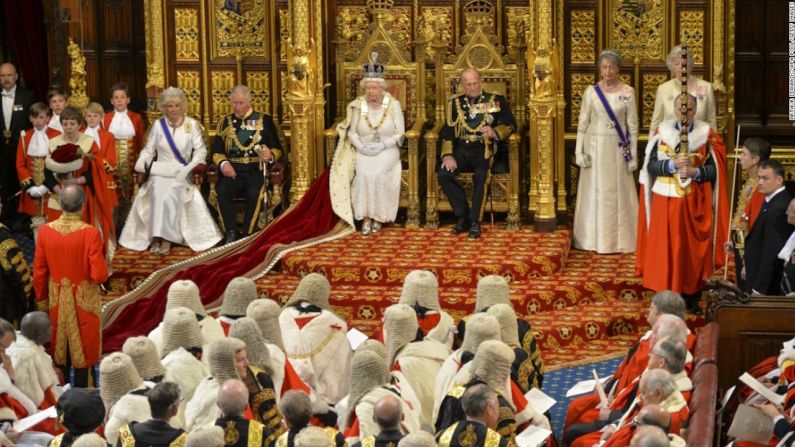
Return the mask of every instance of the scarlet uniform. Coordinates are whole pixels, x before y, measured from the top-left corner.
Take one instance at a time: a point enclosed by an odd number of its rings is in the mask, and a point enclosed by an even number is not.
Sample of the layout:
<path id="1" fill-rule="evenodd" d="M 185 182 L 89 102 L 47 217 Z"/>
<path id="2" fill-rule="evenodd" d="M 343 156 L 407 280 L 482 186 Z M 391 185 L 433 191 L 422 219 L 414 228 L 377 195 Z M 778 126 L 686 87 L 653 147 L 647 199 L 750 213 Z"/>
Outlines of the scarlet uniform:
<path id="1" fill-rule="evenodd" d="M 131 171 L 143 147 L 146 130 L 143 119 L 140 114 L 127 110 L 121 113 L 114 110 L 105 114 L 101 127 L 111 133 L 115 139 L 113 148 L 114 160 L 113 167 L 117 170 L 120 181 L 121 194 L 125 197 L 131 197 L 132 191 L 130 180 Z M 126 154 L 120 153 L 121 146 L 117 143 L 121 141 L 127 141 Z"/>
<path id="2" fill-rule="evenodd" d="M 102 248 L 102 238 L 98 230 L 82 221 L 79 215 L 67 213 L 55 221 L 40 227 L 37 240 L 34 261 L 34 284 L 37 306 L 40 310 L 48 311 L 53 328 L 52 339 L 54 363 L 60 366 L 67 364 L 67 349 L 71 358 L 71 365 L 76 368 L 87 368 L 99 363 L 101 351 L 101 327 L 100 309 L 102 301 L 100 284 L 108 279 L 108 274 Z"/>
<path id="3" fill-rule="evenodd" d="M 32 129 L 21 132 L 17 148 L 16 169 L 23 191 L 20 195 L 19 211 L 30 216 L 37 216 L 44 215 L 49 194 L 45 194 L 40 198 L 35 198 L 26 193 L 27 188 L 31 186 L 39 186 L 44 184 L 45 171 L 44 162 L 49 146 L 49 141 L 60 135 L 60 131 L 47 127 L 43 131 L 46 135 L 46 145 L 43 151 L 37 152 L 40 148 L 31 146 L 36 130 Z"/>

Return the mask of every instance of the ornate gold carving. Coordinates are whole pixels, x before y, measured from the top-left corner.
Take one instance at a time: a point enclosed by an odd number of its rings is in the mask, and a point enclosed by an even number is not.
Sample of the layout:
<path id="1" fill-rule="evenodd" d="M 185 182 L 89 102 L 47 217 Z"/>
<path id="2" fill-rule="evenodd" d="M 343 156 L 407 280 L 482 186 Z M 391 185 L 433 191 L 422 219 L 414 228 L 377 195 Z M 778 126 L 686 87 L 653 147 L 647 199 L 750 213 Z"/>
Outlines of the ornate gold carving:
<path id="1" fill-rule="evenodd" d="M 177 84 L 186 94 L 188 106 L 185 114 L 200 120 L 201 115 L 201 81 L 200 72 L 196 70 L 177 70 Z"/>
<path id="2" fill-rule="evenodd" d="M 705 38 L 704 23 L 704 10 L 679 10 L 680 43 L 688 45 L 688 49 L 693 55 L 693 60 L 695 64 L 704 64 L 704 42 Z"/>
<path id="3" fill-rule="evenodd" d="M 246 73 L 246 84 L 251 90 L 253 108 L 255 109 L 272 115 L 270 100 L 270 72 L 251 71 Z"/>
<path id="4" fill-rule="evenodd" d="M 595 63 L 594 57 L 595 53 L 595 34 L 594 30 L 595 22 L 595 14 L 594 10 L 571 10 L 570 15 L 570 19 L 571 63 Z"/>
<path id="5" fill-rule="evenodd" d="M 579 117 L 582 101 L 582 96 L 588 86 L 594 84 L 595 80 L 595 75 L 592 73 L 571 73 L 571 109 L 570 126 L 576 128 L 578 124 Z"/>
<path id="6" fill-rule="evenodd" d="M 610 37 L 610 48 L 617 48 L 625 58 L 638 56 L 642 60 L 661 60 L 665 57 L 667 50 L 664 44 L 664 40 L 668 26 L 665 20 L 665 6 L 663 0 L 646 0 L 641 2 L 633 0 L 612 0 L 610 10 L 612 25 L 612 31 Z"/>
<path id="7" fill-rule="evenodd" d="M 453 8 L 449 7 L 430 7 L 426 6 L 420 8 L 420 25 L 419 33 L 422 38 L 429 42 L 443 42 L 448 49 L 448 53 L 452 51 L 453 43 L 453 29 L 454 17 Z"/>
<path id="8" fill-rule="evenodd" d="M 280 59 L 282 62 L 286 62 L 287 47 L 290 41 L 290 22 L 291 22 L 289 9 L 285 8 L 281 8 L 278 10 L 279 18 L 280 52 Z"/>
<path id="9" fill-rule="evenodd" d="M 643 126 L 648 128 L 653 113 L 656 94 L 657 89 L 659 85 L 667 81 L 668 77 L 666 74 L 656 73 L 646 73 L 642 75 L 643 95 L 643 114 L 642 118 Z"/>
<path id="10" fill-rule="evenodd" d="M 508 34 L 507 49 L 508 56 L 515 61 L 520 57 L 518 50 L 523 47 L 526 51 L 528 37 L 533 34 L 533 27 L 532 18 L 529 7 L 508 7 L 506 16 L 507 18 L 507 30 Z"/>
<path id="11" fill-rule="evenodd" d="M 163 48 L 163 39 L 164 35 L 162 23 L 163 19 L 162 14 L 162 2 L 159 0 L 145 0 L 144 12 L 145 16 L 146 34 L 147 83 L 146 84 L 147 90 L 151 87 L 162 89 L 165 88 L 165 82 L 163 64 L 164 53 Z"/>
<path id="12" fill-rule="evenodd" d="M 464 23 L 465 27 L 470 33 L 477 27 L 482 27 L 485 32 L 487 29 L 490 34 L 496 34 L 495 23 L 495 9 L 492 1 L 486 0 L 468 0 L 464 6 Z"/>
<path id="13" fill-rule="evenodd" d="M 354 60 L 362 50 L 362 46 L 368 37 L 369 23 L 368 17 L 369 12 L 367 7 L 355 6 L 343 6 L 338 8 L 337 25 L 337 36 L 347 42 L 343 56 L 346 61 Z M 391 38 L 399 47 L 400 51 L 408 51 L 411 39 L 411 12 L 410 7 L 401 7 L 390 8 L 384 18 L 384 28 L 389 31 Z M 379 52 L 379 61 L 388 60 L 387 55 L 391 53 L 390 49 L 384 48 L 375 50 Z"/>
<path id="14" fill-rule="evenodd" d="M 268 37 L 271 30 L 267 20 L 267 0 L 248 0 L 245 7 L 238 12 L 224 8 L 227 0 L 214 0 L 214 6 L 211 10 L 213 15 L 210 23 L 214 23 L 213 42 L 213 56 L 252 56 L 269 57 L 269 42 Z"/>
<path id="15" fill-rule="evenodd" d="M 85 58 L 80 47 L 69 36 L 69 42 L 67 49 L 71 62 L 71 77 L 69 81 L 70 93 L 70 104 L 81 109 L 85 108 L 89 104 L 89 99 L 86 93 L 86 70 L 85 66 L 86 62 Z"/>
<path id="16" fill-rule="evenodd" d="M 290 108 L 283 105 L 286 104 L 289 91 L 288 88 L 288 81 L 289 77 L 286 71 L 282 70 L 280 73 L 280 99 L 282 106 L 283 104 L 282 110 L 281 121 L 284 125 L 291 122 Z"/>
<path id="17" fill-rule="evenodd" d="M 235 84 L 235 76 L 233 71 L 228 70 L 211 71 L 212 122 L 217 122 L 229 113 L 229 96 Z"/>
<path id="18" fill-rule="evenodd" d="M 179 62 L 199 62 L 199 41 L 198 18 L 198 11 L 194 8 L 175 8 L 174 13 L 175 41 L 176 53 L 176 60 Z"/>

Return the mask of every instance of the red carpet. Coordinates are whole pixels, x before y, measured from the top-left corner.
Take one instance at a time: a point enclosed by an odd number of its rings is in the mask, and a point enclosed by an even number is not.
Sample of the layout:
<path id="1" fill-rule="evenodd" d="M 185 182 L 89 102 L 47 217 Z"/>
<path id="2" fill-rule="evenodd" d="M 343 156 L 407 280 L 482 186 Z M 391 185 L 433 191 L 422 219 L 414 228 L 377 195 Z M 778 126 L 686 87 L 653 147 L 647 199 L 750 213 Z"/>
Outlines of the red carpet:
<path id="1" fill-rule="evenodd" d="M 551 370 L 570 365 L 621 355 L 647 326 L 645 320 L 650 292 L 643 289 L 639 278 L 634 277 L 634 255 L 602 255 L 570 249 L 571 237 L 568 228 L 545 234 L 526 229 L 517 231 L 487 229 L 479 241 L 468 241 L 465 236 L 451 236 L 448 228 L 429 230 L 389 227 L 378 233 L 367 237 L 356 234 L 289 253 L 280 260 L 281 271 L 271 273 L 257 281 L 259 290 L 282 303 L 289 298 L 302 276 L 310 272 L 318 272 L 327 276 L 332 284 L 331 303 L 348 323 L 369 334 L 377 328 L 384 309 L 398 300 L 403 279 L 410 270 L 422 268 L 434 271 L 439 279 L 441 305 L 457 318 L 470 313 L 474 307 L 476 282 L 483 275 L 497 273 L 510 278 L 511 295 L 515 307 L 534 327 L 547 366 Z M 122 249 L 113 260 L 116 271 L 112 285 L 115 293 L 121 294 L 144 279 L 149 272 L 194 255 L 188 249 L 176 248 L 168 256 L 133 253 Z"/>

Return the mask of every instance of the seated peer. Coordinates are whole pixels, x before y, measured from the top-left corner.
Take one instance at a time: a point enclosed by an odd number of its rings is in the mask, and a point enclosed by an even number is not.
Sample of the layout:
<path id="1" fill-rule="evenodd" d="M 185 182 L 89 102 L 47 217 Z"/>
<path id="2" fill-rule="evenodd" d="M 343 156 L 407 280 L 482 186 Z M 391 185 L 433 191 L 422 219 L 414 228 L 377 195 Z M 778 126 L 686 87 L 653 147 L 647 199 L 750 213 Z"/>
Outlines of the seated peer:
<path id="1" fill-rule="evenodd" d="M 484 445 L 504 447 L 514 445 L 495 431 L 498 422 L 500 403 L 499 405 L 497 394 L 484 384 L 478 384 L 469 388 L 461 397 L 461 404 L 465 418 L 454 423 L 437 435 L 438 447 L 464 447 L 470 445 Z M 473 443 L 461 441 L 474 439 Z"/>
<path id="2" fill-rule="evenodd" d="M 226 445 L 230 447 L 271 447 L 275 441 L 275 436 L 272 430 L 255 420 L 249 420 L 243 417 L 249 401 L 249 394 L 246 385 L 239 380 L 231 379 L 222 384 L 218 396 L 218 406 L 221 411 L 221 416 L 215 421 L 215 425 L 224 429 Z"/>
<path id="3" fill-rule="evenodd" d="M 165 381 L 154 386 L 147 394 L 147 398 L 151 413 L 151 419 L 141 422 L 134 421 L 120 428 L 118 444 L 121 447 L 134 447 L 138 445 L 165 447 L 184 443 L 188 435 L 182 429 L 172 427 L 168 421 L 178 413 L 181 396 L 180 388 L 176 383 Z"/>

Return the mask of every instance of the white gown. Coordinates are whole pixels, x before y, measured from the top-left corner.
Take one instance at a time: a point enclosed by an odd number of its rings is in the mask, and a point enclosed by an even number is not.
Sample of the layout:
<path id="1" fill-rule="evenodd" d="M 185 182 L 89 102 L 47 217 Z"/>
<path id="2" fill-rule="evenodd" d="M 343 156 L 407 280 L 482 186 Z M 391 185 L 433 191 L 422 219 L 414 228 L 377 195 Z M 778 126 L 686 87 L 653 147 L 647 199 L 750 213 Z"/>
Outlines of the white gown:
<path id="1" fill-rule="evenodd" d="M 593 86 L 589 86 L 584 92 L 579 119 L 576 150 L 577 158 L 590 158 L 590 167 L 580 168 L 573 228 L 573 243 L 576 248 L 601 253 L 634 252 L 636 247 L 638 204 L 637 189 L 633 173 L 638 167 L 637 147 L 638 123 L 634 89 L 626 85 L 617 92 L 604 94 L 624 132 L 629 130 L 632 161 L 625 161 L 620 147 L 618 134 L 611 121 Z"/>
<path id="2" fill-rule="evenodd" d="M 222 239 L 222 235 L 215 223 L 198 188 L 192 183 L 191 172 L 196 165 L 205 161 L 206 149 L 199 123 L 186 116 L 182 125 L 173 130 L 173 141 L 187 165 L 183 165 L 175 156 L 168 143 L 159 120 L 154 123 L 150 130 L 149 136 L 136 164 L 136 171 L 143 172 L 145 166 L 151 166 L 149 179 L 139 188 L 119 241 L 122 246 L 134 250 L 146 250 L 154 237 L 159 237 L 174 243 L 186 245 L 196 252 L 213 247 Z"/>
<path id="3" fill-rule="evenodd" d="M 385 97 L 388 102 L 386 109 L 383 105 L 377 110 L 370 109 L 366 111 L 367 121 L 362 114 L 362 107 L 365 102 L 361 96 L 351 103 L 354 112 L 350 119 L 350 126 L 347 135 L 352 145 L 356 148 L 355 165 L 355 174 L 351 187 L 352 202 L 355 219 L 360 220 L 367 216 L 381 222 L 393 222 L 396 217 L 400 198 L 401 176 L 401 168 L 399 147 L 403 140 L 405 132 L 404 120 L 399 101 L 385 92 Z M 385 148 L 377 153 L 368 152 L 365 148 L 370 143 L 384 143 Z"/>

